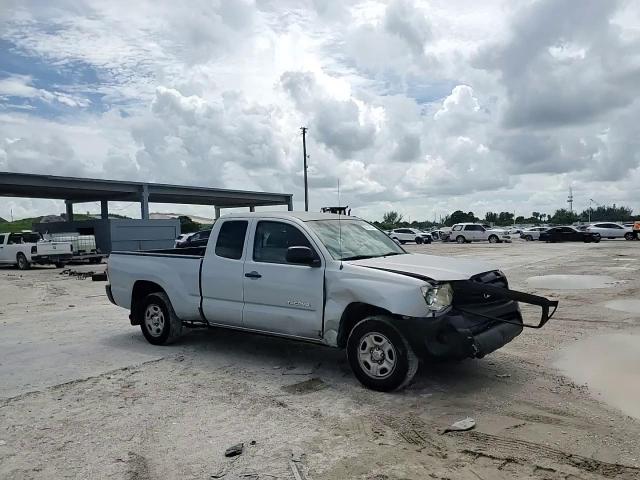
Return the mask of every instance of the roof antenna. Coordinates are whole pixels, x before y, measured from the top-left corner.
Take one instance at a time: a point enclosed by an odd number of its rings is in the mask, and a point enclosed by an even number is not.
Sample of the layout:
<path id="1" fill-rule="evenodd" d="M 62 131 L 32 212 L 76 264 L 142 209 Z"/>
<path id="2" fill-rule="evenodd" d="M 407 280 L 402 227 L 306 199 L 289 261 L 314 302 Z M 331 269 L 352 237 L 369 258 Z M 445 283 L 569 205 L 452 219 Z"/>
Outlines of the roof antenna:
<path id="1" fill-rule="evenodd" d="M 342 270 L 343 268 L 343 262 L 342 258 L 343 258 L 342 244 L 341 231 L 341 210 L 342 209 L 338 208 L 338 213 L 339 217 L 338 221 L 339 225 L 339 239 L 340 261 L 340 265 L 339 269 Z M 337 184 L 338 190 L 338 207 L 341 207 L 340 186 L 340 182 L 338 178 L 338 186 Z"/>

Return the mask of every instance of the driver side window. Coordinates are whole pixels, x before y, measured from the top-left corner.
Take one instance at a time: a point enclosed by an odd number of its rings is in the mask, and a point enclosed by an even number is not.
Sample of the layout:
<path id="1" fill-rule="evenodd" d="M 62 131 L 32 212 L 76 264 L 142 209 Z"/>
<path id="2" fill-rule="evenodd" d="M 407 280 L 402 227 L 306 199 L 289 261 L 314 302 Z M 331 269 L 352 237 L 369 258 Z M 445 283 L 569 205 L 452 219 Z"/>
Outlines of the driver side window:
<path id="1" fill-rule="evenodd" d="M 253 252 L 253 260 L 257 262 L 274 263 L 281 263 L 286 264 L 286 254 L 289 247 L 298 246 L 305 246 L 310 248 L 315 251 L 307 238 L 298 228 L 286 223 L 271 221 L 260 221 L 256 228 Z"/>

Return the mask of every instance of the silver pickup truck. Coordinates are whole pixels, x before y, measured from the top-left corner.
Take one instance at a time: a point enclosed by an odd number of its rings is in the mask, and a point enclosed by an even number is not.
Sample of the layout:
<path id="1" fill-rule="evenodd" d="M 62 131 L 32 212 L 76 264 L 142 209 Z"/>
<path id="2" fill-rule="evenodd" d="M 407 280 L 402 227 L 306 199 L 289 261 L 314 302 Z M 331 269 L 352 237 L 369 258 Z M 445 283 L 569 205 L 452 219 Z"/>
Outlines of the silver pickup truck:
<path id="1" fill-rule="evenodd" d="M 148 342 L 158 345 L 169 343 L 177 339 L 186 326 L 222 327 L 279 336 L 346 349 L 349 363 L 357 378 L 367 387 L 381 391 L 391 391 L 407 385 L 416 373 L 419 358 L 480 358 L 513 340 L 527 326 L 539 329 L 556 310 L 557 302 L 540 297 L 510 290 L 504 274 L 495 268 L 471 260 L 408 253 L 376 227 L 358 218 L 318 213 L 264 212 L 226 215 L 215 222 L 207 247 L 131 252 L 113 252 L 109 258 L 107 294 L 112 303 L 130 310 L 131 325 L 139 325 Z M 524 325 L 518 302 L 534 304 L 541 308 L 541 319 L 534 325 Z"/>

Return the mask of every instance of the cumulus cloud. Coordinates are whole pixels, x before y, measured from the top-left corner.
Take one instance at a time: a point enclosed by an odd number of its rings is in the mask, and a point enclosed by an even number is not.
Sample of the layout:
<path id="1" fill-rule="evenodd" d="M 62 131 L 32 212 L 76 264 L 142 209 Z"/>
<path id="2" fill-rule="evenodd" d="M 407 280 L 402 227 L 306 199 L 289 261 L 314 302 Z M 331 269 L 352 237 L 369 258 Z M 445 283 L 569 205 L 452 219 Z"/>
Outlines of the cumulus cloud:
<path id="1" fill-rule="evenodd" d="M 627 194 L 640 179 L 640 80 L 639 6 L 633 2 L 585 0 L 578 9 L 571 0 L 516 2 L 375 1 L 224 0 L 185 2 L 108 2 L 85 0 L 77 2 L 15 2 L 0 15 L 0 38 L 27 64 L 2 74 L 0 81 L 0 170 L 97 176 L 294 193 L 298 207 L 302 201 L 302 153 L 299 127 L 307 126 L 312 209 L 337 202 L 338 180 L 343 198 L 360 215 L 377 218 L 388 208 L 400 209 L 413 218 L 428 218 L 459 208 L 480 213 L 486 210 L 547 211 L 563 206 L 570 185 L 578 199 L 598 191 L 598 201 L 639 204 Z M 64 86 L 43 76 L 42 66 L 66 79 Z M 66 113 L 52 118 L 40 105 L 64 107 Z"/>

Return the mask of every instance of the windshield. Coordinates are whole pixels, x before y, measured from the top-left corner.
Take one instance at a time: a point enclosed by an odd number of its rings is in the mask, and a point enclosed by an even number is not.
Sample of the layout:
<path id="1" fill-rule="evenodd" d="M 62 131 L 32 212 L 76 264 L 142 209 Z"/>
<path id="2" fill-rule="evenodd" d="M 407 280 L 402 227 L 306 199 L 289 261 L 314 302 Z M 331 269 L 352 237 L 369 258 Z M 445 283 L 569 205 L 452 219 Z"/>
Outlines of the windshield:
<path id="1" fill-rule="evenodd" d="M 407 253 L 384 233 L 365 221 L 352 219 L 308 221 L 306 223 L 318 236 L 335 260 L 352 260 L 402 254 Z"/>

